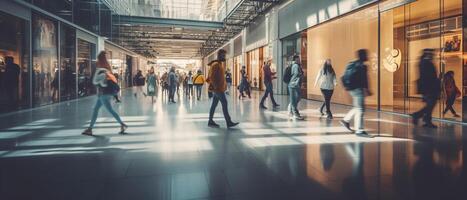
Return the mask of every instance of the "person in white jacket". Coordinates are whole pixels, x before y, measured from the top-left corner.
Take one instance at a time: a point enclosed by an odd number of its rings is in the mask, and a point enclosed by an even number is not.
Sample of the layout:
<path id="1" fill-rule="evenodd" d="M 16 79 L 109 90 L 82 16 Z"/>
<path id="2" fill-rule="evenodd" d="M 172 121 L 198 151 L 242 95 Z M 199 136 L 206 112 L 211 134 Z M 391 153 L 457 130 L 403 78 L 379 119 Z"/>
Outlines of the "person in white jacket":
<path id="1" fill-rule="evenodd" d="M 328 120 L 333 118 L 332 113 L 330 109 L 330 104 L 331 98 L 333 94 L 334 89 L 337 84 L 335 71 L 334 70 L 332 66 L 331 61 L 330 59 L 327 59 L 324 64 L 322 68 L 319 72 L 316 77 L 314 86 L 316 87 L 318 84 L 321 90 L 321 91 L 324 98 L 324 102 L 320 108 L 320 112 L 322 116 L 324 115 L 323 110 L 325 106 L 326 108 L 326 112 Z"/>
<path id="2" fill-rule="evenodd" d="M 110 101 L 115 94 L 108 94 L 105 89 L 108 85 L 108 81 L 112 81 L 115 83 L 117 83 L 116 77 L 111 73 L 111 69 L 106 57 L 106 53 L 107 52 L 103 51 L 98 54 L 97 68 L 93 78 L 93 83 L 97 88 L 97 101 L 94 107 L 90 125 L 86 130 L 82 132 L 83 135 L 87 135 L 91 136 L 93 134 L 92 131 L 97 119 L 98 113 L 101 107 L 104 106 L 108 111 L 121 125 L 120 134 L 124 134 L 125 130 L 127 129 L 127 125 L 123 122 L 118 114 L 112 107 Z"/>

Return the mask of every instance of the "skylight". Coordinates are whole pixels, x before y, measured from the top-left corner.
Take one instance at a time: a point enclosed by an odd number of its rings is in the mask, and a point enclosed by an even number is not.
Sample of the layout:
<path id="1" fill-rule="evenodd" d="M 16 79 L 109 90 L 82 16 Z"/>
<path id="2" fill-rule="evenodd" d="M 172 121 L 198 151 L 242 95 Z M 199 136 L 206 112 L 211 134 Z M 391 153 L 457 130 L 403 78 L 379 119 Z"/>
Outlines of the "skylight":
<path id="1" fill-rule="evenodd" d="M 220 9 L 222 4 L 224 4 L 224 0 L 131 0 L 130 7 L 130 14 L 133 16 L 156 17 L 160 18 L 183 19 L 191 20 L 212 21 L 221 21 L 218 15 L 218 9 Z"/>

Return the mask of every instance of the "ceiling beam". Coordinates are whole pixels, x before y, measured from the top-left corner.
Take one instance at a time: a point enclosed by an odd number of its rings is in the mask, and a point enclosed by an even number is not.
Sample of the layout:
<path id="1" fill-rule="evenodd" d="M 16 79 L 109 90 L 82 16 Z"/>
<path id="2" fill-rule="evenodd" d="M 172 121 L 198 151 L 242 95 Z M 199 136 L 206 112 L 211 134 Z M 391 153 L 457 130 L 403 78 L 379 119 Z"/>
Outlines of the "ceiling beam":
<path id="1" fill-rule="evenodd" d="M 222 22 L 205 21 L 193 20 L 179 19 L 161 18 L 151 17 L 133 16 L 119 15 L 119 21 L 114 21 L 115 25 L 158 25 L 172 27 L 186 27 L 204 29 L 219 29 L 224 27 Z"/>

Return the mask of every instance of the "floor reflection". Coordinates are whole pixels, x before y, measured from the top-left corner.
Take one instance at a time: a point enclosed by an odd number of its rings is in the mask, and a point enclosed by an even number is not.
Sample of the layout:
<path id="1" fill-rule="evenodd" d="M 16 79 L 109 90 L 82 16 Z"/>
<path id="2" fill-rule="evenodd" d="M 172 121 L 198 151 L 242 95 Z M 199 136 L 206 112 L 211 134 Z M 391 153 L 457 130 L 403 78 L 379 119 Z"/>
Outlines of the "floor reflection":
<path id="1" fill-rule="evenodd" d="M 96 137 L 86 137 L 79 134 L 89 122 L 89 111 L 94 101 L 92 97 L 65 104 L 58 104 L 46 108 L 0 117 L 0 199 L 121 199 L 137 197 L 141 199 L 466 199 L 466 138 L 463 127 L 457 124 L 441 123 L 439 130 L 429 130 L 412 126 L 408 118 L 385 113 L 369 112 L 366 119 L 367 130 L 377 137 L 369 138 L 356 137 L 340 126 L 338 120 L 328 120 L 321 117 L 317 111 L 321 102 L 305 101 L 300 104 L 307 121 L 293 121 L 288 119 L 285 106 L 277 110 L 258 110 L 259 93 L 254 91 L 252 100 L 239 100 L 233 97 L 229 101 L 232 118 L 242 122 L 239 127 L 231 130 L 206 128 L 207 114 L 210 102 L 207 97 L 200 101 L 186 99 L 182 96 L 177 99 L 178 104 L 167 104 L 160 96 L 153 105 L 149 99 L 134 98 L 131 91 L 124 91 L 121 104 L 116 106 L 129 126 L 128 135 L 118 135 L 118 126 L 106 111 L 99 118 L 95 131 Z M 332 105 L 337 117 L 348 109 L 344 106 Z M 84 184 L 96 187 L 87 193 L 76 186 Z M 276 96 L 280 105 L 287 105 L 287 96 Z M 221 115 L 216 114 L 219 124 L 223 121 Z"/>

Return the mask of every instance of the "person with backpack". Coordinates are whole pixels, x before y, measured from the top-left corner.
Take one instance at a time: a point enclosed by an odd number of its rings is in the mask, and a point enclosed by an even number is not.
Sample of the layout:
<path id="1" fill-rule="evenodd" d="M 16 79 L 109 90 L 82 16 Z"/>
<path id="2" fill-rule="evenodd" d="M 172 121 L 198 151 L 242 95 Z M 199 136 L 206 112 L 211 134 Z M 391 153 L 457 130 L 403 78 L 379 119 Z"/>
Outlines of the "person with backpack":
<path id="1" fill-rule="evenodd" d="M 425 122 L 424 127 L 433 128 L 437 128 L 437 126 L 432 123 L 432 113 L 435 106 L 440 95 L 441 91 L 441 82 L 437 75 L 436 68 L 433 62 L 433 49 L 424 49 L 419 64 L 419 80 L 417 81 L 418 91 L 422 96 L 423 100 L 426 104 L 422 109 L 412 114 L 411 115 L 413 124 L 417 126 L 419 118 L 423 117 L 423 121 Z"/>
<path id="2" fill-rule="evenodd" d="M 300 57 L 298 55 L 294 55 L 296 56 L 293 56 L 293 61 L 292 65 L 291 65 L 286 68 L 285 81 L 288 85 L 289 95 L 290 100 L 289 107 L 289 114 L 293 119 L 304 120 L 304 119 L 300 114 L 298 110 L 298 104 L 302 95 L 300 93 L 303 76 L 303 71 L 301 67 Z"/>
<path id="3" fill-rule="evenodd" d="M 327 59 L 324 64 L 322 69 L 319 71 L 317 76 L 315 80 L 315 87 L 319 84 L 322 94 L 324 98 L 324 102 L 320 108 L 320 112 L 322 116 L 324 115 L 323 110 L 325 106 L 326 108 L 327 119 L 332 119 L 333 117 L 330 108 L 330 104 L 331 98 L 333 94 L 334 88 L 337 84 L 335 71 L 334 70 L 331 64 L 331 60 Z"/>
<path id="4" fill-rule="evenodd" d="M 264 63 L 263 68 L 264 86 L 265 84 L 266 89 L 264 94 L 261 100 L 260 104 L 260 108 L 263 109 L 267 109 L 267 108 L 264 104 L 264 102 L 266 99 L 268 95 L 269 95 L 273 105 L 273 107 L 277 107 L 281 106 L 275 101 L 273 94 L 273 89 L 272 80 L 275 79 L 276 79 L 276 73 L 271 71 L 270 64 L 271 66 L 271 62 L 269 59 L 268 61 Z"/>
<path id="5" fill-rule="evenodd" d="M 197 73 L 197 75 L 193 77 L 193 83 L 196 88 L 196 93 L 198 102 L 201 98 L 202 90 L 205 80 L 201 70 L 198 70 Z"/>
<path id="6" fill-rule="evenodd" d="M 358 60 L 350 62 L 347 66 L 344 74 L 342 77 L 342 82 L 344 87 L 350 94 L 352 98 L 353 103 L 353 107 L 345 116 L 340 122 L 344 127 L 353 132 L 358 136 L 367 137 L 371 137 L 364 129 L 365 96 L 371 96 L 371 92 L 369 89 L 367 69 L 365 62 L 368 61 L 368 51 L 365 49 L 361 49 L 357 51 Z M 354 119 L 354 130 L 350 128 L 350 121 Z"/>
<path id="7" fill-rule="evenodd" d="M 212 92 L 213 97 L 212 98 L 212 104 L 209 112 L 209 116 L 208 127 L 218 128 L 220 126 L 213 121 L 214 114 L 217 106 L 219 102 L 221 103 L 223 112 L 227 127 L 230 128 L 238 125 L 240 123 L 232 121 L 228 111 L 228 107 L 227 100 L 225 92 L 227 87 L 225 76 L 225 64 L 226 58 L 225 60 L 226 50 L 220 49 L 217 53 L 217 59 L 208 64 L 210 65 L 207 81 L 209 84 L 209 91 Z"/>
<path id="8" fill-rule="evenodd" d="M 86 130 L 81 133 L 85 135 L 93 136 L 92 130 L 96 122 L 99 110 L 103 106 L 107 109 L 110 114 L 120 123 L 120 134 L 124 134 L 128 126 L 123 122 L 118 114 L 112 107 L 110 100 L 113 98 L 114 94 L 118 93 L 120 89 L 117 83 L 116 77 L 112 74 L 110 65 L 108 62 L 105 51 L 103 51 L 98 54 L 97 68 L 95 73 L 93 77 L 93 83 L 97 88 L 97 101 L 94 107 L 90 125 Z"/>

